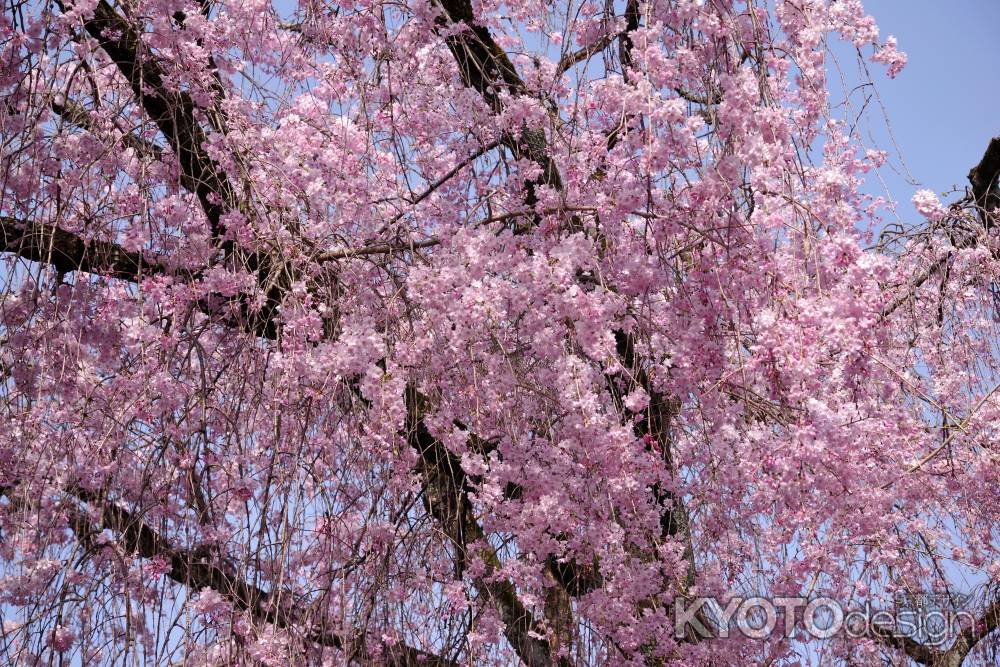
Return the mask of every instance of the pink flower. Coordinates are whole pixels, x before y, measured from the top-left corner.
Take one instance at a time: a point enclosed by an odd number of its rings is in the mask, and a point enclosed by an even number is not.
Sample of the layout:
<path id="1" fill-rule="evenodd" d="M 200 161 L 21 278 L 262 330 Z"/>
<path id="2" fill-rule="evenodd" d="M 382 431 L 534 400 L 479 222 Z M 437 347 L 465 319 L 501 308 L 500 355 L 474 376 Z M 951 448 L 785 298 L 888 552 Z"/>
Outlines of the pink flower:
<path id="1" fill-rule="evenodd" d="M 936 194 L 932 191 L 928 189 L 921 189 L 914 194 L 911 200 L 917 211 L 921 214 L 929 219 L 937 219 L 942 217 L 947 213 L 946 209 L 942 206 Z"/>
<path id="2" fill-rule="evenodd" d="M 143 569 L 147 576 L 157 579 L 171 571 L 172 567 L 170 562 L 165 557 L 158 555 L 147 562 Z"/>
<path id="3" fill-rule="evenodd" d="M 897 43 L 895 37 L 889 36 L 886 41 L 885 45 L 878 49 L 873 57 L 874 61 L 888 66 L 887 74 L 890 78 L 894 78 L 904 67 L 908 63 L 908 58 L 905 52 L 898 51 L 896 47 Z"/>
<path id="4" fill-rule="evenodd" d="M 628 409 L 634 413 L 641 411 L 647 407 L 649 403 L 649 395 L 641 388 L 637 388 L 625 396 L 623 402 Z"/>
<path id="5" fill-rule="evenodd" d="M 68 651 L 72 646 L 76 638 L 75 632 L 64 626 L 60 625 L 53 630 L 49 637 L 49 644 L 52 649 L 61 653 Z"/>
<path id="6" fill-rule="evenodd" d="M 225 597 L 213 589 L 209 588 L 203 588 L 190 604 L 192 609 L 197 613 L 212 616 L 218 615 L 230 609 L 231 605 Z"/>

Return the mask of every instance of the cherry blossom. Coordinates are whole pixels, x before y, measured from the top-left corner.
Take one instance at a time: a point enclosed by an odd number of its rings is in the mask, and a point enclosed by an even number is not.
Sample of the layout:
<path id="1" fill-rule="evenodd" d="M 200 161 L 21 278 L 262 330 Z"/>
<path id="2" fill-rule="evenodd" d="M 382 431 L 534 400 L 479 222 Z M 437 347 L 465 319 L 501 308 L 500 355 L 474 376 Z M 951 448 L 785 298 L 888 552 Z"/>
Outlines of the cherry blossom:
<path id="1" fill-rule="evenodd" d="M 993 664 L 1000 613 L 1000 470 L 995 426 L 1000 419 L 996 218 L 1000 139 L 992 141 L 971 174 L 968 195 L 946 205 L 927 189 L 912 194 L 918 219 L 887 226 L 861 185 L 888 157 L 837 116 L 827 75 L 827 42 L 843 39 L 894 77 L 907 60 L 857 0 L 662 0 L 249 2 L 168 0 L 8 0 L 0 28 L 0 407 L 0 654 L 5 664 L 297 665 L 797 665 L 821 656 L 825 664 Z M 724 632 L 714 611 L 696 616 L 710 634 L 675 630 L 675 609 L 700 596 L 832 598 L 845 606 L 893 610 L 904 596 L 941 596 L 971 616 L 945 644 L 895 637 L 883 627 L 822 639 Z"/>

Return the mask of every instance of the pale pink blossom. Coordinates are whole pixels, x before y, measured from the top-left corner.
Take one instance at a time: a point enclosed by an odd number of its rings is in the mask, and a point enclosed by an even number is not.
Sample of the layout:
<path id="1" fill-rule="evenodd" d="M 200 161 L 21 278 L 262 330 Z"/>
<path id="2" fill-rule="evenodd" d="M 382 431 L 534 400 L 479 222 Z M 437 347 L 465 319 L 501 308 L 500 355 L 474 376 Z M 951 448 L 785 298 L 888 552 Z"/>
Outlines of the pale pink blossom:
<path id="1" fill-rule="evenodd" d="M 938 219 L 945 215 L 947 212 L 940 202 L 937 196 L 933 191 L 926 189 L 921 189 L 914 194 L 911 201 L 918 212 L 925 217 L 932 219 Z"/>

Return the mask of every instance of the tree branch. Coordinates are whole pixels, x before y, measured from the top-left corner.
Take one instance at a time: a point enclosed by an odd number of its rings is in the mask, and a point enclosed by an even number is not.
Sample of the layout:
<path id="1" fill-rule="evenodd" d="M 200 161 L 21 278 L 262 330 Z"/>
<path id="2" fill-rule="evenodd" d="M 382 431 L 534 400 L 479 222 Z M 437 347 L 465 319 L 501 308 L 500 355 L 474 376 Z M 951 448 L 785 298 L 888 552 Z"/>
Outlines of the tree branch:
<path id="1" fill-rule="evenodd" d="M 560 76 L 576 64 L 587 59 L 603 50 L 612 44 L 619 34 L 605 34 L 593 43 L 574 52 L 566 55 L 561 58 L 556 68 L 556 75 Z"/>
<path id="2" fill-rule="evenodd" d="M 347 637 L 309 623 L 294 606 L 282 605 L 273 601 L 289 595 L 276 596 L 251 584 L 228 569 L 212 563 L 204 554 L 174 546 L 140 518 L 103 496 L 75 485 L 67 490 L 68 495 L 95 508 L 100 516 L 98 526 L 94 526 L 89 514 L 81 509 L 69 508 L 67 514 L 70 526 L 77 540 L 88 549 L 100 548 L 96 538 L 102 530 L 110 530 L 118 536 L 121 547 L 128 553 L 146 559 L 162 558 L 170 567 L 166 574 L 171 580 L 194 591 L 209 588 L 228 598 L 237 609 L 248 612 L 254 619 L 280 628 L 292 630 L 305 626 L 309 628 L 304 637 L 309 642 L 347 652 L 350 660 L 373 665 L 377 659 L 371 654 L 363 637 Z M 458 667 L 458 663 L 402 643 L 389 645 L 379 640 L 382 646 L 376 662 L 397 667 Z M 12 496 L 13 486 L 0 487 L 0 495 Z"/>
<path id="3" fill-rule="evenodd" d="M 523 663 L 531 667 L 549 667 L 553 665 L 569 665 L 563 657 L 554 662 L 550 644 L 542 637 L 544 630 L 520 600 L 513 584 L 505 577 L 497 575 L 501 565 L 495 550 L 490 546 L 482 529 L 472 513 L 472 506 L 468 496 L 471 489 L 459 459 L 428 431 L 424 423 L 423 410 L 426 399 L 412 386 L 406 390 L 407 417 L 406 430 L 409 443 L 419 455 L 418 468 L 424 481 L 424 497 L 427 508 L 447 535 L 456 551 L 456 563 L 461 571 L 471 557 L 481 559 L 486 568 L 484 573 L 473 578 L 477 592 L 496 605 L 505 625 L 504 632 L 507 639 Z"/>
<path id="4" fill-rule="evenodd" d="M 975 623 L 961 630 L 950 648 L 944 651 L 929 647 L 909 637 L 896 634 L 894 627 L 885 625 L 876 625 L 869 629 L 869 636 L 890 647 L 904 652 L 909 658 L 928 667 L 960 667 L 968 655 L 979 641 L 997 629 L 1000 624 L 1000 600 L 995 600 L 982 614 Z"/>
<path id="5" fill-rule="evenodd" d="M 166 86 L 163 75 L 156 61 L 141 54 L 142 40 L 132 24 L 122 17 L 104 0 L 99 0 L 92 17 L 84 22 L 84 27 L 111 59 L 132 89 L 135 98 L 169 143 L 180 164 L 181 169 L 199 200 L 216 236 L 220 235 L 220 218 L 225 211 L 234 207 L 236 197 L 230 183 L 204 150 L 205 133 L 194 117 L 195 104 L 186 92 L 173 90 Z M 60 7 L 65 10 L 62 0 L 56 0 Z"/>
<path id="6" fill-rule="evenodd" d="M 0 252 L 12 253 L 29 260 L 51 265 L 62 273 L 81 271 L 136 282 L 144 275 L 163 273 L 164 269 L 159 265 L 145 262 L 140 253 L 128 251 L 115 243 L 98 240 L 86 241 L 76 235 L 51 225 L 24 222 L 8 216 L 0 216 Z"/>
<path id="7" fill-rule="evenodd" d="M 893 628 L 874 624 L 869 633 L 871 637 L 892 648 L 903 651 L 908 657 L 919 663 L 932 667 L 943 667 L 942 660 L 945 654 L 940 651 L 926 646 L 908 637 L 896 635 Z"/>
<path id="8" fill-rule="evenodd" d="M 983 226 L 988 230 L 992 229 L 994 212 L 1000 204 L 1000 185 L 997 180 L 1000 175 L 1000 135 L 991 139 L 980 161 L 969 171 L 968 176 L 972 191 L 972 198 Z M 912 298 L 922 285 L 945 266 L 952 257 L 952 253 L 948 253 L 917 276 L 907 287 L 905 291 L 884 307 L 879 318 L 880 323 L 886 319 L 901 306 Z M 963 234 L 953 243 L 958 249 L 970 248 L 978 245 L 979 239 L 972 234 Z M 958 208 L 966 199 L 952 205 L 953 209 Z"/>
<path id="9" fill-rule="evenodd" d="M 1000 188 L 998 188 L 998 176 L 1000 176 L 1000 136 L 992 138 L 980 162 L 969 171 L 968 178 L 971 184 L 974 200 L 978 208 L 981 220 L 987 229 L 992 228 L 992 215 L 1000 203 Z"/>
<path id="10" fill-rule="evenodd" d="M 512 95 L 532 95 L 506 53 L 496 42 L 487 28 L 476 23 L 470 0 L 440 0 L 444 15 L 438 18 L 439 28 L 450 28 L 445 40 L 455 60 L 462 78 L 467 86 L 478 91 L 497 115 L 504 111 L 499 91 L 505 89 Z M 533 189 L 536 185 L 543 184 L 558 189 L 562 189 L 562 181 L 557 166 L 548 154 L 547 140 L 543 129 L 525 127 L 517 137 L 505 132 L 503 142 L 516 158 L 527 158 L 542 167 L 542 174 L 528 185 L 527 205 L 532 206 L 538 201 Z"/>

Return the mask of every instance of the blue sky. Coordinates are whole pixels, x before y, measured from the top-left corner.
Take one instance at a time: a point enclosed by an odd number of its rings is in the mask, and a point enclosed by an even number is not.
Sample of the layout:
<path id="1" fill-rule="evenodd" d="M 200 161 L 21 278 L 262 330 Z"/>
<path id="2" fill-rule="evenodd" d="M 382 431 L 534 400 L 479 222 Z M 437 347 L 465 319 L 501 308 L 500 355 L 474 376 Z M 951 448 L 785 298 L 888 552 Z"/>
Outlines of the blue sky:
<path id="1" fill-rule="evenodd" d="M 871 194 L 888 194 L 900 202 L 898 212 L 902 222 L 913 223 L 921 221 L 909 201 L 914 191 L 924 186 L 940 193 L 965 186 L 967 172 L 981 157 L 991 136 L 1000 135 L 1000 79 L 996 73 L 1000 55 L 1000 43 L 995 34 L 1000 23 L 1000 0 L 863 0 L 864 7 L 879 23 L 882 38 L 893 34 L 909 57 L 908 65 L 893 81 L 884 76 L 885 67 L 876 63 L 869 66 L 879 96 L 869 103 L 868 118 L 860 125 L 878 147 L 898 157 L 879 171 L 883 182 L 872 176 L 864 188 Z M 858 75 L 854 57 L 849 48 L 834 47 L 834 51 L 847 78 Z M 831 70 L 832 101 L 844 98 L 838 74 Z M 853 99 L 856 109 L 862 98 L 855 93 Z"/>

